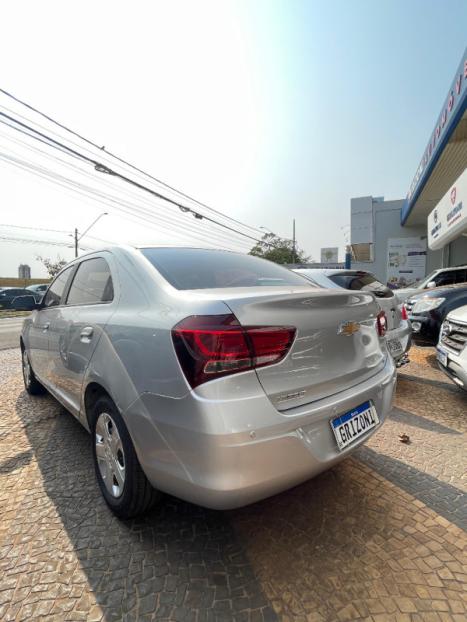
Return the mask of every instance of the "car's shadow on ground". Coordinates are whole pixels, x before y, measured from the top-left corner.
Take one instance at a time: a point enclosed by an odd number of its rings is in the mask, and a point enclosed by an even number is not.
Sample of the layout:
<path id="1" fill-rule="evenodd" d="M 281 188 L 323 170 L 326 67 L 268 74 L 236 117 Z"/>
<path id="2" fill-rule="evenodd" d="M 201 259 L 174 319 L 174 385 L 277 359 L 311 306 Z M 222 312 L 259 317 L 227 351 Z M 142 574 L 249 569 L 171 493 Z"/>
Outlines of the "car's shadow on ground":
<path id="1" fill-rule="evenodd" d="M 210 511 L 165 495 L 157 507 L 140 519 L 120 521 L 108 509 L 101 495 L 94 473 L 90 436 L 73 417 L 48 396 L 31 398 L 23 391 L 16 402 L 16 412 L 23 425 L 39 468 L 43 487 L 59 518 L 50 523 L 51 557 L 73 552 L 97 601 L 104 610 L 104 620 L 138 620 L 155 619 L 215 621 L 249 620 L 253 612 L 258 620 L 276 620 L 275 616 L 265 597 L 231 523 L 228 513 Z M 53 510 L 47 502 L 36 509 L 36 519 L 43 523 L 47 538 L 46 517 L 53 515 Z M 34 418 L 34 407 L 39 404 L 43 413 L 44 400 L 50 403 L 50 418 Z"/>

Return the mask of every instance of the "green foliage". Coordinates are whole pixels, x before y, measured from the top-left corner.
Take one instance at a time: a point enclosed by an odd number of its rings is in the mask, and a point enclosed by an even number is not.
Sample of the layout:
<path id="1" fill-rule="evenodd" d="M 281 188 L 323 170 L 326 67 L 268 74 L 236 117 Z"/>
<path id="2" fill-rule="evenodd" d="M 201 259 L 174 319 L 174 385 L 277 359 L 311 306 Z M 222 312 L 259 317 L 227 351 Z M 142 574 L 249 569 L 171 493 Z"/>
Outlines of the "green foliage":
<path id="1" fill-rule="evenodd" d="M 302 263 L 308 263 L 309 257 L 305 255 L 304 251 L 300 249 L 296 246 L 294 254 L 293 249 L 293 244 L 292 240 L 282 238 L 272 233 L 265 233 L 260 241 L 250 250 L 249 254 L 267 259 L 279 264 Z"/>
<path id="2" fill-rule="evenodd" d="M 36 259 L 42 263 L 46 269 L 50 277 L 53 278 L 68 262 L 64 259 L 57 256 L 57 260 L 52 260 L 52 259 L 40 256 L 36 256 Z"/>

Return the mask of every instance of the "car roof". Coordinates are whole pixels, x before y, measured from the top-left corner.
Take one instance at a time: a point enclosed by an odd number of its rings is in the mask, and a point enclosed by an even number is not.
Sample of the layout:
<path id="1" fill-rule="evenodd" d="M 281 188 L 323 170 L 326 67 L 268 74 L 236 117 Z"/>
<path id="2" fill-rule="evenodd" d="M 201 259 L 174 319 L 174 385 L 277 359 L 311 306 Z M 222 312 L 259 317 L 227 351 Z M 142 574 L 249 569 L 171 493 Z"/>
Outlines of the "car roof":
<path id="1" fill-rule="evenodd" d="M 459 266 L 440 268 L 435 272 L 446 272 L 461 269 L 467 269 L 467 265 L 459 265 Z"/>

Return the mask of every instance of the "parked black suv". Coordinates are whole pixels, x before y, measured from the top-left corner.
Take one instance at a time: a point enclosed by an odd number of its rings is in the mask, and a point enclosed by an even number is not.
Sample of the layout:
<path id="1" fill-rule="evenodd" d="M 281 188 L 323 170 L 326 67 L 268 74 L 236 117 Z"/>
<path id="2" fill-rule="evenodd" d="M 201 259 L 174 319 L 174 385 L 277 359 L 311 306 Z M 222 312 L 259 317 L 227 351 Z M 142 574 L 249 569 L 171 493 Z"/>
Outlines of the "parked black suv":
<path id="1" fill-rule="evenodd" d="M 426 290 L 419 294 L 410 296 L 405 303 L 406 310 L 412 325 L 412 334 L 415 340 L 436 344 L 438 341 L 441 325 L 448 313 L 456 308 L 467 305 L 467 283 L 459 285 L 452 285 Z"/>

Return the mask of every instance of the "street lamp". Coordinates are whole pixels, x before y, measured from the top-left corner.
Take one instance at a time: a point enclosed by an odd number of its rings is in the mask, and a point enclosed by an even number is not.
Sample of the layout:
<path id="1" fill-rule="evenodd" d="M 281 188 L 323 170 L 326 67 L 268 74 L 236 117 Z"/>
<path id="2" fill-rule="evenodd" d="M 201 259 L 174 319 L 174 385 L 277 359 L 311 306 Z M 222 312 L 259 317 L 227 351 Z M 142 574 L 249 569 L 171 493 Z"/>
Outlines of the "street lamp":
<path id="1" fill-rule="evenodd" d="M 107 212 L 103 212 L 94 220 L 80 236 L 78 236 L 78 230 L 79 229 L 75 228 L 74 233 L 74 239 L 75 257 L 78 257 L 78 243 L 88 232 L 98 221 L 102 217 L 108 215 L 108 213 Z"/>

